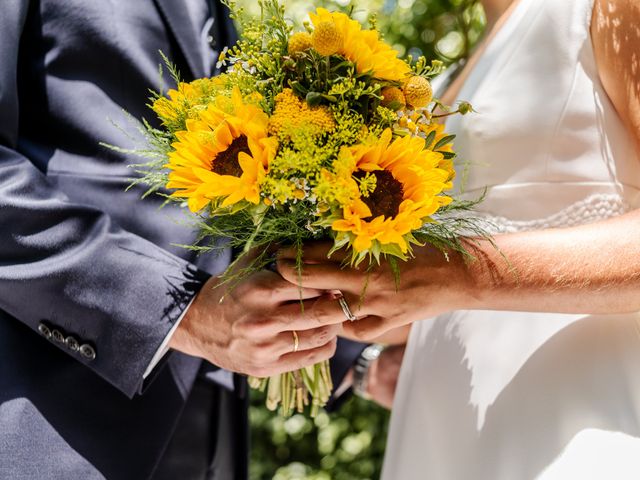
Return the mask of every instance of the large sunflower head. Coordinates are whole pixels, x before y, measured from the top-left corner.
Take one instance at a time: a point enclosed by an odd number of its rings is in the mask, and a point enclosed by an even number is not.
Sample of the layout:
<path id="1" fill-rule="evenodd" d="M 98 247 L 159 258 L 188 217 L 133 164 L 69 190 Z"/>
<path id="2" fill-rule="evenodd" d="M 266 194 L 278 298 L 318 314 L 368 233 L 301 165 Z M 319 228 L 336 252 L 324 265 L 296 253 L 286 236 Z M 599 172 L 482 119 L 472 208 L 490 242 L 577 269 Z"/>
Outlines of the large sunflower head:
<path id="1" fill-rule="evenodd" d="M 410 75 L 411 69 L 407 63 L 398 58 L 398 52 L 380 39 L 379 34 L 376 30 L 364 30 L 359 22 L 340 12 L 330 12 L 323 8 L 318 8 L 315 13 L 310 14 L 311 21 L 314 27 L 320 33 L 313 37 L 313 48 L 321 54 L 337 54 L 354 63 L 359 73 L 370 73 L 375 77 L 383 80 L 396 81 L 402 81 Z"/>
<path id="2" fill-rule="evenodd" d="M 349 153 L 353 158 L 354 169 L 351 176 L 359 186 L 359 196 L 341 207 L 342 217 L 332 222 L 332 229 L 337 233 L 336 244 L 350 243 L 357 255 L 385 253 L 403 257 L 408 253 L 413 239 L 412 232 L 418 229 L 444 205 L 449 204 L 452 199 L 442 193 L 450 187 L 451 172 L 441 167 L 442 154 L 426 149 L 424 138 L 408 136 L 393 140 L 391 130 L 386 130 L 380 138 L 349 148 Z"/>
<path id="3" fill-rule="evenodd" d="M 256 106 L 244 102 L 240 93 L 237 89 L 230 99 L 222 98 L 212 104 L 195 119 L 187 122 L 187 130 L 176 134 L 178 141 L 173 144 L 174 151 L 170 153 L 167 166 L 170 170 L 168 188 L 175 189 L 171 196 L 187 199 L 190 210 L 198 212 L 208 205 L 226 207 L 244 202 L 248 205 L 260 203 L 260 184 L 270 161 L 275 155 L 277 148 L 277 139 L 268 136 L 268 116 Z"/>

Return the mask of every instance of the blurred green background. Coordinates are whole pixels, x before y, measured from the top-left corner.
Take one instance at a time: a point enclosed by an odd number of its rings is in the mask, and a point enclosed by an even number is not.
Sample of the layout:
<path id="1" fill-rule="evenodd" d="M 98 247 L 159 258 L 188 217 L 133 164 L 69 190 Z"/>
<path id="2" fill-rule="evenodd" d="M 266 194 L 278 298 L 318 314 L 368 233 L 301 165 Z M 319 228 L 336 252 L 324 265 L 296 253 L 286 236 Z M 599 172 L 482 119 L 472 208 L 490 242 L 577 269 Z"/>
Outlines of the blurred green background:
<path id="1" fill-rule="evenodd" d="M 416 57 L 424 55 L 428 58 L 437 58 L 450 63 L 466 56 L 482 34 L 485 23 L 483 11 L 477 0 L 296 0 L 284 0 L 287 10 L 287 16 L 298 25 L 308 19 L 307 13 L 317 7 L 323 7 L 333 11 L 345 11 L 366 25 L 372 14 L 376 16 L 379 28 L 386 40 L 390 43 L 403 55 L 410 54 Z M 236 0 L 238 5 L 243 8 L 247 14 L 259 15 L 260 9 L 257 0 Z"/>
<path id="2" fill-rule="evenodd" d="M 299 414 L 286 419 L 265 410 L 263 395 L 254 393 L 251 406 L 252 448 L 250 479 L 258 480 L 374 480 L 379 478 L 384 451 L 389 418 L 387 411 L 359 398 L 352 398 L 337 412 L 329 414 L 323 412 L 315 420 Z M 485 24 L 485 17 L 477 0 L 289 0 L 285 2 L 290 19 L 299 25 L 306 20 L 308 11 L 316 6 L 352 13 L 353 17 L 366 24 L 373 13 L 377 18 L 378 26 L 386 40 L 403 55 L 410 54 L 415 58 L 423 54 L 429 59 L 439 59 L 449 64 L 467 56 L 482 34 Z M 255 0 L 237 0 L 238 5 L 244 8 L 247 14 L 259 14 L 259 6 Z"/>

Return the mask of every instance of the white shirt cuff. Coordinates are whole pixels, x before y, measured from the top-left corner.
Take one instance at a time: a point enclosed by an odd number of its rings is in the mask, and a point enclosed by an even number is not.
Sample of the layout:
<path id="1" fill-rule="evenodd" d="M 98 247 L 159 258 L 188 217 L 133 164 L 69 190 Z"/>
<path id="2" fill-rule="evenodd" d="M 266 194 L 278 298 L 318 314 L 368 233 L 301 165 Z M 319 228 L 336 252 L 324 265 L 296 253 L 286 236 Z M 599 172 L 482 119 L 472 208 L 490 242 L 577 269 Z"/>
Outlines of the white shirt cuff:
<path id="1" fill-rule="evenodd" d="M 184 317 L 191 306 L 195 298 L 195 295 L 189 303 L 173 326 L 156 352 L 151 361 L 149 365 L 143 375 L 143 379 L 146 379 L 162 359 L 168 352 L 170 350 L 169 345 L 171 339 L 173 335 L 179 326 Z"/>

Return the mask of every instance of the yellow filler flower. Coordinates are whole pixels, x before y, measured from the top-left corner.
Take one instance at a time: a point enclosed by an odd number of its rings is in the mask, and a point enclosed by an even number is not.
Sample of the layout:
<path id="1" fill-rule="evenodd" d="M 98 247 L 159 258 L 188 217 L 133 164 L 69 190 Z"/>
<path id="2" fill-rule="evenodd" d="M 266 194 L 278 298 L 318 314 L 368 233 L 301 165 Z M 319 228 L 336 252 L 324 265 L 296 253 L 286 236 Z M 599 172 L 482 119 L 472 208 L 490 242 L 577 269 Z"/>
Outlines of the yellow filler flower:
<path id="1" fill-rule="evenodd" d="M 334 130 L 336 125 L 334 118 L 330 110 L 324 106 L 320 106 L 310 107 L 306 101 L 300 98 L 294 93 L 292 89 L 286 88 L 275 97 L 275 109 L 269 121 L 269 132 L 273 135 L 277 135 L 280 139 L 289 140 L 299 135 L 308 136 L 315 136 L 330 132 Z"/>
<path id="2" fill-rule="evenodd" d="M 221 98 L 199 114 L 199 119 L 187 121 L 187 130 L 176 134 L 179 141 L 173 144 L 174 151 L 169 154 L 169 163 L 165 166 L 170 169 L 168 187 L 175 190 L 171 196 L 187 199 L 189 208 L 192 212 L 199 212 L 211 202 L 222 201 L 218 206 L 225 207 L 244 201 L 254 204 L 260 203 L 260 183 L 277 149 L 277 139 L 267 136 L 268 116 L 257 106 L 244 103 L 239 90 L 235 89 L 232 94 L 231 102 L 226 98 Z M 218 105 L 226 107 L 222 110 Z"/>
<path id="3" fill-rule="evenodd" d="M 207 98 L 215 94 L 217 90 L 221 88 L 222 82 L 218 76 L 213 78 L 208 78 L 198 79 L 190 83 L 180 82 L 175 89 L 170 89 L 167 93 L 168 97 L 160 97 L 153 103 L 152 108 L 154 111 L 164 123 L 177 121 L 182 115 L 188 117 L 191 109 L 206 102 Z"/>
<path id="4" fill-rule="evenodd" d="M 392 141 L 392 130 L 386 129 L 380 138 L 361 145 L 350 147 L 356 165 L 353 177 L 360 182 L 369 181 L 375 176 L 375 188 L 361 194 L 360 198 L 348 205 L 343 206 L 343 218 L 335 221 L 331 226 L 334 231 L 350 235 L 352 245 L 356 252 L 361 253 L 370 250 L 376 240 L 382 246 L 397 246 L 403 255 L 409 251 L 409 244 L 405 237 L 420 227 L 443 206 L 451 202 L 451 198 L 442 194 L 450 185 L 450 172 L 440 167 L 442 154 L 425 149 L 425 139 L 418 137 L 406 136 Z"/>
<path id="5" fill-rule="evenodd" d="M 318 8 L 316 13 L 311 13 L 310 18 L 315 28 L 313 46 L 321 55 L 339 54 L 355 64 L 359 73 L 371 72 L 376 78 L 392 81 L 401 81 L 410 74 L 411 70 L 407 63 L 398 58 L 398 52 L 379 38 L 379 33 L 375 30 L 363 30 L 359 22 L 342 13 L 329 11 L 323 8 Z"/>

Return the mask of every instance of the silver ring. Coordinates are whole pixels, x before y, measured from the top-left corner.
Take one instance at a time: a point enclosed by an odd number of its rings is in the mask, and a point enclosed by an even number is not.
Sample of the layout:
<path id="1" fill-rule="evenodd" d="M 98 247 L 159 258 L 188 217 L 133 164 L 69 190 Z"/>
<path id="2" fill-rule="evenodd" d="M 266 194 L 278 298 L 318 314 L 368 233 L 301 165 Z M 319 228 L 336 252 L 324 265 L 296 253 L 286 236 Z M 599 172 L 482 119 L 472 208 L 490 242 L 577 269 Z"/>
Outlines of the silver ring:
<path id="1" fill-rule="evenodd" d="M 351 321 L 352 322 L 357 320 L 357 318 L 352 312 L 344 296 L 340 296 L 339 298 L 338 296 L 338 302 L 340 305 L 347 320 Z"/>

